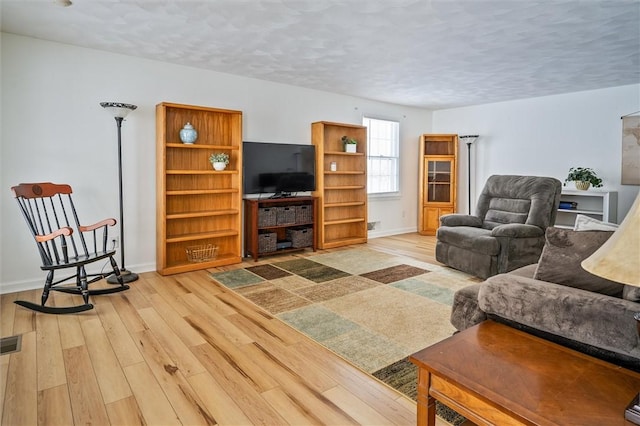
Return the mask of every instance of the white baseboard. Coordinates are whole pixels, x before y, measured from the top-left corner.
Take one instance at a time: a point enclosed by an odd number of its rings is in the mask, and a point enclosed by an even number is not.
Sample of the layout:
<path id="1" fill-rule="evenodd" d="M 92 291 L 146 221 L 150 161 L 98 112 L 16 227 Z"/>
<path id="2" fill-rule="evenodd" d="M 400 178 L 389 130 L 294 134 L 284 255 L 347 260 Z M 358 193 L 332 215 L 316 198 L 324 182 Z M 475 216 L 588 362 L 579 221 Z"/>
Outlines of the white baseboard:
<path id="1" fill-rule="evenodd" d="M 417 232 L 417 225 L 412 227 L 404 228 L 398 228 L 390 230 L 368 231 L 368 238 L 372 239 L 377 238 L 402 234 L 408 233 Z"/>
<path id="2" fill-rule="evenodd" d="M 25 280 L 4 283 L 0 283 L 0 294 L 4 294 L 37 289 L 42 289 L 46 278 L 46 272 L 42 270 L 42 275 L 38 277 Z M 151 264 L 144 264 L 132 266 L 128 266 L 127 269 L 131 270 L 137 273 L 155 271 L 156 267 L 155 262 Z M 64 275 L 64 270 L 59 273 Z"/>
<path id="3" fill-rule="evenodd" d="M 4 294 L 37 289 L 42 289 L 46 275 L 47 274 L 43 271 L 41 276 L 25 280 L 2 283 L 0 283 L 0 294 Z M 368 231 L 368 238 L 372 239 L 389 236 L 415 232 L 417 232 L 417 227 L 410 227 L 406 228 L 399 228 L 390 230 Z M 156 271 L 156 263 L 146 263 L 148 264 L 132 265 L 128 265 L 128 269 L 138 273 Z"/>

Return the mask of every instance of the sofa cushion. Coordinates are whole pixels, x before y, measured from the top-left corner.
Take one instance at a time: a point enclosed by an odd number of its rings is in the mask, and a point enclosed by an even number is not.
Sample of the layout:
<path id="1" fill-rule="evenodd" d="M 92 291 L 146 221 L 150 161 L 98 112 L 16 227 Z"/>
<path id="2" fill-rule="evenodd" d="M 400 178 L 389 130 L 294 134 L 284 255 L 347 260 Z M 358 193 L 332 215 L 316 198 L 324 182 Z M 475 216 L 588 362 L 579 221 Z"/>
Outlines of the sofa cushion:
<path id="1" fill-rule="evenodd" d="M 624 285 L 590 274 L 581 267 L 581 262 L 599 248 L 613 233 L 609 231 L 576 231 L 552 227 L 548 227 L 545 235 L 546 241 L 534 277 L 535 279 L 582 289 L 616 297 L 622 297 Z"/>
<path id="2" fill-rule="evenodd" d="M 575 221 L 574 228 L 572 228 L 576 231 L 616 231 L 619 226 L 618 224 L 601 221 L 585 215 L 578 214 Z M 628 285 L 624 285 L 622 297 L 624 299 L 636 302 L 640 302 L 640 287 L 637 287 Z"/>
<path id="3" fill-rule="evenodd" d="M 640 304 L 640 287 L 637 287 L 629 285 L 625 285 L 623 291 L 623 299 L 629 300 L 635 302 L 639 302 Z"/>
<path id="4" fill-rule="evenodd" d="M 576 231 L 615 231 L 619 225 L 611 223 L 601 221 L 585 215 L 578 214 L 575 221 L 574 228 L 572 228 Z"/>

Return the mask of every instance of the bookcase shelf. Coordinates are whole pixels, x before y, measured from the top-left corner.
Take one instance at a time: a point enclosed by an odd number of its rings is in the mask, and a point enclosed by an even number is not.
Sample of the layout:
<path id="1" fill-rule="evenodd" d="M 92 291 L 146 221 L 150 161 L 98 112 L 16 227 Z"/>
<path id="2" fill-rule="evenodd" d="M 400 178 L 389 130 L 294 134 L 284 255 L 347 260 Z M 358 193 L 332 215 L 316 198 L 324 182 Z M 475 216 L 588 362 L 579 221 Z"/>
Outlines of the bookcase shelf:
<path id="1" fill-rule="evenodd" d="M 604 222 L 617 223 L 617 192 L 613 191 L 603 191 L 591 189 L 586 191 L 580 190 L 572 190 L 564 189 L 561 195 L 561 202 L 570 202 L 577 203 L 576 209 L 558 209 L 555 226 L 562 228 L 573 229 L 577 214 L 583 214 Z"/>

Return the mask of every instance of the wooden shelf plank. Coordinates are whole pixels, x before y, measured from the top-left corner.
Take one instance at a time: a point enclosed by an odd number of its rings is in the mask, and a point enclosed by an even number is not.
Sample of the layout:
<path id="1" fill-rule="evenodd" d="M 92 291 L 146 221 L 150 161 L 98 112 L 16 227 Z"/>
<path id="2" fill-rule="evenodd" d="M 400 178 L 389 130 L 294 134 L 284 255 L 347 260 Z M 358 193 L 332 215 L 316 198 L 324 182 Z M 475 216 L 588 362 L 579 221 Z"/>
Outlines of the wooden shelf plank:
<path id="1" fill-rule="evenodd" d="M 327 208 L 349 207 L 354 206 L 361 206 L 365 205 L 365 202 L 361 201 L 359 202 L 348 202 L 332 203 L 328 203 L 324 204 L 324 207 Z"/>
<path id="2" fill-rule="evenodd" d="M 216 256 L 216 259 L 205 262 L 189 262 L 185 260 L 184 262 L 172 263 L 159 271 L 161 274 L 166 275 L 181 273 L 196 270 L 211 268 L 235 263 L 239 263 L 243 260 L 241 257 L 234 254 L 227 253 Z"/>
<path id="3" fill-rule="evenodd" d="M 343 186 L 325 186 L 324 189 L 327 190 L 361 190 L 365 188 L 365 186 L 363 185 L 347 185 Z"/>
<path id="4" fill-rule="evenodd" d="M 350 170 L 346 170 L 344 171 L 324 171 L 325 176 L 326 175 L 363 175 L 366 173 L 363 171 Z"/>
<path id="5" fill-rule="evenodd" d="M 237 174 L 240 172 L 237 170 L 233 170 L 229 169 L 218 171 L 212 169 L 210 170 L 167 170 L 166 173 L 168 175 L 211 175 L 232 174 Z"/>
<path id="6" fill-rule="evenodd" d="M 239 148 L 238 146 L 234 146 L 214 144 L 207 144 L 197 143 L 193 144 L 173 143 L 171 142 L 166 144 L 167 148 L 193 149 L 206 149 L 229 150 L 238 150 Z"/>
<path id="7" fill-rule="evenodd" d="M 313 226 L 315 222 L 306 222 L 302 223 L 298 223 L 288 224 L 269 226 L 258 226 L 258 230 L 276 229 L 283 228 L 289 228 L 301 226 Z"/>
<path id="8" fill-rule="evenodd" d="M 364 222 L 365 218 L 361 217 L 363 218 L 354 218 L 335 220 L 329 221 L 325 221 L 324 224 L 326 226 L 337 225 L 351 223 L 357 223 Z"/>
<path id="9" fill-rule="evenodd" d="M 366 154 L 358 152 L 354 153 L 349 153 L 341 151 L 325 151 L 325 155 L 350 156 L 363 156 Z"/>
<path id="10" fill-rule="evenodd" d="M 165 239 L 167 243 L 175 243 L 189 241 L 196 241 L 204 239 L 226 237 L 239 235 L 239 231 L 232 229 L 225 229 L 227 230 L 214 231 L 210 232 L 187 234 L 177 235 L 173 236 L 169 236 Z"/>
<path id="11" fill-rule="evenodd" d="M 238 193 L 240 189 L 234 188 L 226 188 L 224 189 L 200 190 L 182 190 L 166 191 L 166 196 L 187 195 L 202 195 L 215 194 Z"/>
<path id="12" fill-rule="evenodd" d="M 324 241 L 324 248 L 327 249 L 345 246 L 346 245 L 358 244 L 367 242 L 367 237 L 353 237 L 334 239 Z"/>
<path id="13" fill-rule="evenodd" d="M 167 220 L 178 219 L 183 219 L 203 217 L 208 217 L 228 215 L 235 215 L 240 213 L 237 209 L 228 209 L 226 210 L 217 210 L 197 212 L 167 214 L 166 217 Z"/>

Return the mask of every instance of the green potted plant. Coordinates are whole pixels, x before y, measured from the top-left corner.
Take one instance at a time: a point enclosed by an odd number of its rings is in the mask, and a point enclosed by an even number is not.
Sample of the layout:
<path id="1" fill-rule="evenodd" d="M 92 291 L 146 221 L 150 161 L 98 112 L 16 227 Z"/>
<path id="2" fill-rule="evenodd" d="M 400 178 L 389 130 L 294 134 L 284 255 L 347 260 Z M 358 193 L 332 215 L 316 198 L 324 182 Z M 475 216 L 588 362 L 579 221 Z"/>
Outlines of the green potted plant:
<path id="1" fill-rule="evenodd" d="M 348 136 L 344 135 L 345 136 L 342 136 L 341 140 L 344 144 L 345 153 L 346 152 L 355 153 L 357 150 L 357 140 Z"/>
<path id="2" fill-rule="evenodd" d="M 598 177 L 595 172 L 591 168 L 575 167 L 571 167 L 569 171 L 568 175 L 564 182 L 565 187 L 568 182 L 573 181 L 577 189 L 582 190 L 587 190 L 592 184 L 594 188 L 602 187 L 602 179 Z"/>
<path id="3" fill-rule="evenodd" d="M 220 171 L 220 170 L 224 170 L 229 162 L 229 155 L 225 153 L 214 153 L 209 157 L 209 161 L 210 161 L 214 169 Z"/>

